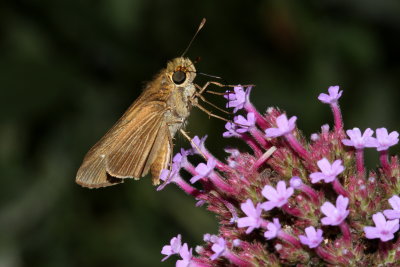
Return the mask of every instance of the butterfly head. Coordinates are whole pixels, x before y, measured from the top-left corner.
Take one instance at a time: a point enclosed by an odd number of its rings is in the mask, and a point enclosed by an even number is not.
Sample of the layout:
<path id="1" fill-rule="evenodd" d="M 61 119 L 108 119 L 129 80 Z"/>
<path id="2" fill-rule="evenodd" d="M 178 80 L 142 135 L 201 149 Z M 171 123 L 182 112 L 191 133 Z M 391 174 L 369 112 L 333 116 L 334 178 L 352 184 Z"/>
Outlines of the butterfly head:
<path id="1" fill-rule="evenodd" d="M 193 81 L 196 76 L 196 70 L 193 63 L 190 59 L 181 57 L 179 57 L 170 61 L 167 66 L 167 71 L 169 78 L 175 85 L 185 87 L 185 85 L 189 83 L 193 83 Z"/>

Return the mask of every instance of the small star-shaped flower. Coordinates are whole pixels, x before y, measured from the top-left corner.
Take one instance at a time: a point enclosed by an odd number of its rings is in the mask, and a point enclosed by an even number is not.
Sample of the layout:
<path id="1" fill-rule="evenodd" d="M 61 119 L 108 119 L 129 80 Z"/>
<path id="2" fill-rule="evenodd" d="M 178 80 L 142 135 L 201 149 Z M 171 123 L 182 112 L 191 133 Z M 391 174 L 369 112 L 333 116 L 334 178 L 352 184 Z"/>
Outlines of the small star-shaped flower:
<path id="1" fill-rule="evenodd" d="M 205 145 L 205 140 L 207 139 L 207 135 L 203 136 L 205 137 L 200 138 L 197 136 L 196 136 L 193 138 L 191 143 L 193 150 L 194 153 L 201 154 L 198 150 L 200 149 L 200 150 L 203 154 L 206 150 Z"/>
<path id="2" fill-rule="evenodd" d="M 247 132 L 249 128 L 254 126 L 255 124 L 255 114 L 252 112 L 251 112 L 247 114 L 247 118 L 246 118 L 241 115 L 235 117 L 234 120 L 238 128 L 237 130 L 236 128 L 236 132 L 241 133 Z"/>
<path id="3" fill-rule="evenodd" d="M 232 92 L 227 92 L 225 96 L 224 97 L 229 101 L 226 105 L 227 108 L 234 108 L 233 112 L 235 113 L 240 109 L 244 108 L 245 103 L 249 100 L 248 99 L 251 89 L 251 87 L 247 87 L 245 91 L 243 86 L 235 86 L 234 89 L 234 93 Z"/>
<path id="4" fill-rule="evenodd" d="M 342 143 L 347 146 L 352 146 L 357 149 L 361 149 L 365 147 L 373 147 L 374 145 L 374 139 L 372 136 L 374 132 L 374 131 L 369 128 L 366 129 L 362 135 L 361 132 L 359 128 L 353 128 L 353 130 L 347 130 L 346 132 L 350 139 L 344 139 L 343 138 Z"/>
<path id="5" fill-rule="evenodd" d="M 389 200 L 388 199 L 389 203 L 393 209 L 384 210 L 384 215 L 389 219 L 399 219 L 400 217 L 400 197 L 396 195 L 394 195 Z"/>
<path id="6" fill-rule="evenodd" d="M 227 131 L 223 133 L 223 137 L 225 137 L 226 138 L 235 136 L 236 137 L 240 137 L 240 135 L 237 131 L 237 125 L 235 123 L 231 122 L 227 122 L 225 125 L 225 128 Z"/>
<path id="7" fill-rule="evenodd" d="M 386 221 L 385 217 L 384 216 L 380 211 L 372 216 L 374 222 L 376 226 L 374 227 L 368 226 L 364 227 L 365 236 L 369 239 L 372 239 L 379 238 L 384 242 L 388 241 L 394 238 L 394 233 L 398 231 L 399 229 L 399 219 L 391 220 Z"/>
<path id="8" fill-rule="evenodd" d="M 286 114 L 282 114 L 276 118 L 276 123 L 278 127 L 276 128 L 269 128 L 265 130 L 266 136 L 266 137 L 271 138 L 277 137 L 288 134 L 289 133 L 293 131 L 296 125 L 295 124 L 297 117 L 295 116 L 291 117 L 288 121 Z"/>
<path id="9" fill-rule="evenodd" d="M 262 193 L 263 196 L 269 200 L 261 204 L 262 208 L 267 211 L 271 210 L 276 207 L 281 207 L 287 203 L 289 198 L 293 194 L 294 190 L 292 187 L 290 187 L 286 189 L 286 185 L 284 181 L 279 181 L 277 185 L 277 189 L 276 189 L 271 186 L 267 185 L 263 188 Z"/>
<path id="10" fill-rule="evenodd" d="M 212 246 L 211 248 L 214 253 L 214 254 L 209 257 L 211 258 L 209 259 L 214 260 L 219 257 L 225 252 L 226 246 L 226 242 L 224 238 L 220 237 Z"/>
<path id="11" fill-rule="evenodd" d="M 331 203 L 330 202 L 326 202 L 322 205 L 320 209 L 321 209 L 322 213 L 326 215 L 326 217 L 322 218 L 321 221 L 323 225 L 331 225 L 333 226 L 341 224 L 349 214 L 349 210 L 346 210 L 349 202 L 349 199 L 340 195 L 339 196 L 336 201 L 336 207 Z"/>
<path id="12" fill-rule="evenodd" d="M 259 228 L 261 225 L 262 220 L 261 215 L 262 211 L 261 204 L 257 202 L 256 208 L 253 203 L 250 199 L 247 199 L 246 202 L 242 203 L 241 206 L 242 211 L 248 216 L 246 217 L 238 218 L 237 223 L 237 224 L 239 228 L 248 227 L 246 231 L 246 235 L 252 232 L 255 228 Z"/>
<path id="13" fill-rule="evenodd" d="M 176 267 L 189 267 L 191 263 L 192 257 L 192 249 L 189 250 L 188 246 L 185 242 L 181 248 L 179 253 L 182 259 L 183 260 L 178 260 L 176 263 Z"/>
<path id="14" fill-rule="evenodd" d="M 179 179 L 180 163 L 178 162 L 174 162 L 173 161 L 171 170 L 167 169 L 163 169 L 161 172 L 159 179 L 165 182 L 161 184 L 161 185 L 157 187 L 157 191 L 163 190 L 165 186 L 172 182 L 178 181 L 176 180 Z"/>
<path id="15" fill-rule="evenodd" d="M 339 92 L 339 86 L 330 86 L 328 89 L 329 94 L 321 93 L 318 97 L 319 100 L 324 103 L 328 104 L 332 104 L 337 102 L 337 101 L 341 96 L 343 91 L 341 89 Z"/>
<path id="16" fill-rule="evenodd" d="M 305 229 L 306 235 L 307 236 L 301 235 L 299 235 L 300 242 L 305 245 L 306 245 L 310 248 L 314 248 L 318 247 L 321 242 L 323 241 L 323 236 L 322 238 L 323 232 L 321 229 L 317 229 L 317 230 L 312 226 L 310 226 Z"/>
<path id="17" fill-rule="evenodd" d="M 317 162 L 317 164 L 321 172 L 317 172 L 310 174 L 311 181 L 312 183 L 316 183 L 320 181 L 320 180 L 324 180 L 325 183 L 329 183 L 335 180 L 337 175 L 338 175 L 344 171 L 344 167 L 341 160 L 338 160 L 334 161 L 332 165 L 329 162 L 325 157 Z"/>
<path id="18" fill-rule="evenodd" d="M 396 131 L 394 131 L 389 134 L 386 128 L 380 128 L 376 129 L 376 138 L 374 138 L 374 144 L 373 146 L 377 148 L 377 151 L 382 151 L 387 150 L 392 146 L 396 145 L 399 141 L 399 133 Z"/>
<path id="19" fill-rule="evenodd" d="M 274 238 L 278 236 L 279 232 L 281 229 L 281 225 L 278 218 L 274 218 L 273 221 L 273 223 L 269 222 L 267 225 L 267 229 L 269 230 L 264 233 L 264 237 L 268 239 L 269 240 Z"/>
<path id="20" fill-rule="evenodd" d="M 211 157 L 210 157 L 207 162 L 207 164 L 201 163 L 195 168 L 195 170 L 198 174 L 191 178 L 190 181 L 192 184 L 198 181 L 199 179 L 204 178 L 210 175 L 214 169 L 216 165 L 217 162 L 215 158 Z"/>
<path id="21" fill-rule="evenodd" d="M 167 256 L 160 261 L 164 261 L 174 254 L 178 254 L 180 252 L 181 246 L 181 235 L 179 234 L 178 236 L 174 237 L 170 240 L 170 245 L 167 245 L 163 247 L 161 253 Z"/>

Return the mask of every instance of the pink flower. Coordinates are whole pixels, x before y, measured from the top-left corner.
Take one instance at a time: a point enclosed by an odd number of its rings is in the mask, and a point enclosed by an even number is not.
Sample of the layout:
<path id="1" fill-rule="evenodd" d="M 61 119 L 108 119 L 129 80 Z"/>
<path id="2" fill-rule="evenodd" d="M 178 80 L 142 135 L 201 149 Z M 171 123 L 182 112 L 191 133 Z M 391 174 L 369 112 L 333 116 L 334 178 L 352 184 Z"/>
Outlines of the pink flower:
<path id="1" fill-rule="evenodd" d="M 192 140 L 193 143 L 191 143 L 193 150 L 194 153 L 200 154 L 201 153 L 197 150 L 201 149 L 199 150 L 204 153 L 205 152 L 207 151 L 205 147 L 205 140 L 207 139 L 207 135 L 206 135 L 200 139 L 198 136 L 195 136 Z M 192 144 L 194 143 L 195 145 Z"/>
<path id="2" fill-rule="evenodd" d="M 167 169 L 163 169 L 161 172 L 159 179 L 165 182 L 161 184 L 161 185 L 157 187 L 157 191 L 163 190 L 165 186 L 172 182 L 176 182 L 180 177 L 179 175 L 180 167 L 180 162 L 174 162 L 172 165 L 172 166 L 171 170 Z"/>
<path id="3" fill-rule="evenodd" d="M 334 161 L 332 165 L 329 162 L 325 157 L 317 162 L 317 164 L 321 172 L 317 172 L 310 174 L 311 181 L 312 183 L 316 183 L 320 181 L 320 180 L 324 180 L 325 183 L 329 183 L 335 180 L 337 175 L 338 175 L 344 171 L 344 166 L 342 166 L 342 162 L 343 161 L 339 160 Z"/>
<path id="4" fill-rule="evenodd" d="M 326 202 L 322 205 L 320 209 L 321 209 L 322 213 L 326 215 L 326 217 L 322 218 L 321 221 L 323 225 L 331 225 L 333 226 L 341 224 L 346 217 L 348 216 L 349 212 L 350 211 L 345 209 L 347 208 L 349 201 L 349 199 L 340 195 L 339 196 L 336 201 L 336 207 L 331 203 L 330 202 Z"/>
<path id="5" fill-rule="evenodd" d="M 300 242 L 305 245 L 306 245 L 310 248 L 314 248 L 318 247 L 321 242 L 323 241 L 323 237 L 322 236 L 323 232 L 321 229 L 317 229 L 317 230 L 312 226 L 310 226 L 305 229 L 306 235 L 307 236 L 301 235 L 299 235 Z"/>
<path id="6" fill-rule="evenodd" d="M 389 219 L 399 219 L 400 217 L 400 197 L 399 197 L 396 195 L 394 195 L 388 200 L 390 204 L 393 209 L 389 210 L 391 209 L 386 210 L 383 212 L 385 216 Z"/>
<path id="7" fill-rule="evenodd" d="M 321 93 L 318 97 L 318 99 L 322 102 L 327 104 L 331 104 L 336 103 L 339 98 L 340 98 L 342 94 L 342 90 L 339 91 L 339 86 L 330 86 L 328 89 L 329 94 Z"/>
<path id="8" fill-rule="evenodd" d="M 374 227 L 368 226 L 364 227 L 364 231 L 367 238 L 370 239 L 380 238 L 382 242 L 385 242 L 390 240 L 394 238 L 394 233 L 398 231 L 399 229 L 399 219 L 391 220 L 386 221 L 384 215 L 380 212 L 377 213 L 373 215 L 373 220 L 376 226 Z"/>
<path id="9" fill-rule="evenodd" d="M 192 259 L 192 249 L 189 250 L 188 245 L 185 243 L 181 248 L 179 253 L 182 259 L 183 260 L 178 260 L 176 263 L 176 267 L 189 267 Z"/>
<path id="10" fill-rule="evenodd" d="M 228 92 L 227 93 L 224 97 L 229 101 L 226 105 L 227 108 L 234 108 L 233 112 L 236 113 L 238 110 L 243 108 L 247 100 L 251 90 L 251 87 L 248 87 L 245 91 L 243 86 L 238 86 L 234 87 L 234 93 Z"/>
<path id="11" fill-rule="evenodd" d="M 238 218 L 237 223 L 237 224 L 239 228 L 248 227 L 246 231 L 246 235 L 252 232 L 255 228 L 259 228 L 261 226 L 262 220 L 261 215 L 262 211 L 261 204 L 257 202 L 256 208 L 253 203 L 250 199 L 247 199 L 246 202 L 241 204 L 241 208 L 243 212 L 248 216 L 246 217 Z"/>
<path id="12" fill-rule="evenodd" d="M 276 118 L 276 123 L 278 127 L 279 128 L 269 128 L 265 130 L 266 136 L 266 137 L 271 138 L 277 137 L 288 134 L 289 133 L 293 131 L 295 127 L 295 121 L 298 120 L 296 116 L 291 117 L 288 121 L 286 114 L 282 114 Z"/>
<path id="13" fill-rule="evenodd" d="M 278 234 L 281 229 L 281 225 L 278 218 L 274 218 L 272 224 L 271 222 L 267 224 L 267 229 L 269 230 L 264 233 L 264 237 L 268 239 L 269 240 L 274 238 L 278 236 Z"/>
<path id="14" fill-rule="evenodd" d="M 399 133 L 396 131 L 394 131 L 389 134 L 386 128 L 379 128 L 377 129 L 376 130 L 376 136 L 377 136 L 374 140 L 374 144 L 373 146 L 377 148 L 377 151 L 382 151 L 387 150 L 392 146 L 396 145 L 399 141 Z"/>
<path id="15" fill-rule="evenodd" d="M 350 139 L 344 139 L 343 138 L 342 143 L 347 146 L 352 146 L 357 149 L 361 149 L 365 147 L 373 147 L 374 145 L 374 139 L 372 136 L 374 132 L 374 131 L 369 128 L 368 127 L 362 135 L 361 136 L 361 132 L 359 128 L 353 128 L 353 130 L 347 130 L 346 132 Z"/>
<path id="16" fill-rule="evenodd" d="M 220 237 L 212 246 L 211 248 L 214 253 L 214 254 L 209 257 L 211 258 L 209 259 L 214 260 L 219 257 L 225 252 L 226 246 L 226 242 L 224 238 Z"/>
<path id="17" fill-rule="evenodd" d="M 163 247 L 161 253 L 167 256 L 160 261 L 164 261 L 174 254 L 178 254 L 180 252 L 181 246 L 181 236 L 179 233 L 177 237 L 173 237 L 170 242 L 170 245 L 167 245 Z"/>
<path id="18" fill-rule="evenodd" d="M 235 123 L 238 128 L 236 131 L 236 132 L 241 133 L 247 132 L 249 128 L 254 126 L 256 121 L 255 118 L 255 114 L 251 112 L 249 113 L 247 113 L 247 119 L 245 118 L 241 115 L 235 117 L 234 120 Z"/>
<path id="19" fill-rule="evenodd" d="M 286 204 L 291 195 L 293 194 L 294 190 L 291 186 L 287 189 L 286 190 L 286 185 L 284 181 L 279 181 L 277 185 L 277 189 L 276 189 L 271 186 L 267 185 L 263 188 L 262 193 L 263 196 L 269 200 L 261 204 L 262 208 L 267 211 L 271 210 L 276 207 L 281 207 Z"/>
<path id="20" fill-rule="evenodd" d="M 236 137 L 240 137 L 240 135 L 237 131 L 237 129 L 236 131 L 237 126 L 236 124 L 231 122 L 228 122 L 225 124 L 225 128 L 227 131 L 223 133 L 223 137 L 227 138 L 230 137 L 234 136 Z"/>
<path id="21" fill-rule="evenodd" d="M 192 184 L 198 181 L 199 179 L 204 178 L 209 176 L 214 169 L 216 165 L 217 162 L 215 158 L 211 157 L 210 157 L 207 162 L 207 165 L 203 163 L 200 163 L 195 169 L 195 170 L 198 174 L 191 178 L 190 181 Z"/>

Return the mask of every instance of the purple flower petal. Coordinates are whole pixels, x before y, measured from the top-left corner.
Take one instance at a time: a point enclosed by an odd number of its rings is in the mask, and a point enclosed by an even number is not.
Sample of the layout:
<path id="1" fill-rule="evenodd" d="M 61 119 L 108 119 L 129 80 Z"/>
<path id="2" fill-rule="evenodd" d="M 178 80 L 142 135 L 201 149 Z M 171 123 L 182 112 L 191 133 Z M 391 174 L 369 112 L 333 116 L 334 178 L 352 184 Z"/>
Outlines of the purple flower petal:
<path id="1" fill-rule="evenodd" d="M 359 128 L 353 128 L 353 130 L 347 130 L 346 132 L 350 139 L 344 139 L 343 138 L 342 143 L 347 146 L 352 146 L 357 149 L 361 149 L 365 147 L 373 147 L 377 144 L 375 140 L 372 136 L 374 131 L 369 128 L 366 129 L 362 135 L 361 136 L 361 132 Z"/>
<path id="2" fill-rule="evenodd" d="M 192 259 L 192 249 L 190 249 L 189 251 L 188 246 L 185 242 L 181 248 L 179 253 L 182 259 L 183 260 L 178 260 L 176 263 L 176 267 L 189 267 Z"/>
<path id="3" fill-rule="evenodd" d="M 323 236 L 322 238 L 323 231 L 320 229 L 316 230 L 313 226 L 310 226 L 305 229 L 306 235 L 299 235 L 300 242 L 305 245 L 309 246 L 310 248 L 314 248 L 319 246 L 319 245 L 323 240 Z"/>
<path id="4" fill-rule="evenodd" d="M 376 137 L 374 145 L 377 149 L 377 151 L 382 151 L 387 150 L 392 146 L 396 145 L 399 141 L 399 133 L 396 131 L 394 131 L 389 134 L 386 128 L 380 128 L 376 129 Z"/>
<path id="5" fill-rule="evenodd" d="M 293 194 L 294 190 L 294 189 L 290 187 L 286 190 L 286 185 L 284 181 L 279 181 L 277 185 L 277 189 L 274 188 L 268 185 L 265 186 L 262 191 L 262 195 L 269 200 L 269 201 L 262 203 L 261 206 L 263 209 L 267 211 L 272 209 L 276 207 L 281 207 L 287 203 L 289 198 Z"/>
<path id="6" fill-rule="evenodd" d="M 164 261 L 174 254 L 178 254 L 180 252 L 181 246 L 181 236 L 179 233 L 177 237 L 173 237 L 170 241 L 170 245 L 167 245 L 163 247 L 161 252 L 163 255 L 167 255 L 160 261 Z"/>
<path id="7" fill-rule="evenodd" d="M 386 210 L 383 212 L 385 216 L 389 219 L 399 219 L 400 217 L 400 196 L 399 198 L 396 194 L 389 199 L 389 203 L 393 209 Z"/>
<path id="8" fill-rule="evenodd" d="M 261 225 L 262 220 L 261 217 L 262 210 L 261 205 L 260 203 L 257 203 L 256 208 L 253 203 L 250 199 L 247 199 L 246 202 L 241 204 L 241 208 L 243 212 L 248 216 L 246 217 L 238 218 L 237 223 L 237 224 L 239 228 L 248 227 L 246 231 L 246 235 L 252 232 L 255 228 L 259 228 Z"/>
<path id="9" fill-rule="evenodd" d="M 249 101 L 249 95 L 251 91 L 252 87 L 247 87 L 245 91 L 244 87 L 239 85 L 234 87 L 234 92 L 227 92 L 227 93 L 224 97 L 229 101 L 226 105 L 227 108 L 234 108 L 233 112 L 235 113 L 239 110 L 244 108 L 245 104 Z"/>
<path id="10" fill-rule="evenodd" d="M 211 258 L 209 259 L 214 260 L 219 257 L 225 252 L 226 246 L 226 240 L 225 242 L 224 238 L 220 237 L 221 238 L 218 238 L 217 242 L 214 243 L 211 248 L 214 253 L 214 254 L 209 257 Z"/>
<path id="11" fill-rule="evenodd" d="M 264 237 L 268 239 L 269 240 L 274 238 L 278 236 L 279 232 L 281 229 L 281 225 L 278 218 L 274 218 L 272 224 L 271 222 L 267 224 L 267 229 L 269 230 L 264 233 Z"/>
<path id="12" fill-rule="evenodd" d="M 322 218 L 321 221 L 323 225 L 331 225 L 333 226 L 341 224 L 348 215 L 350 211 L 346 210 L 348 205 L 349 199 L 341 195 L 337 198 L 336 203 L 336 208 L 332 203 L 328 202 L 325 202 L 320 208 L 322 212 L 326 217 Z"/>
<path id="13" fill-rule="evenodd" d="M 320 168 L 321 172 L 317 172 L 310 174 L 311 181 L 312 183 L 316 183 L 320 181 L 320 180 L 324 180 L 325 183 L 329 183 L 335 180 L 337 176 L 338 175 L 344 171 L 344 166 L 342 166 L 342 162 L 343 161 L 339 160 L 334 161 L 332 165 L 329 162 L 325 157 L 317 162 L 318 167 Z"/>
<path id="14" fill-rule="evenodd" d="M 198 165 L 195 169 L 195 170 L 198 174 L 191 178 L 190 181 L 192 184 L 196 182 L 200 179 L 208 177 L 214 169 L 216 165 L 217 162 L 215 158 L 211 157 L 210 157 L 207 162 L 207 165 L 203 163 L 198 164 Z"/>
<path id="15" fill-rule="evenodd" d="M 384 215 L 380 212 L 377 213 L 373 215 L 373 220 L 376 226 L 374 227 L 368 226 L 364 227 L 364 231 L 366 236 L 368 239 L 372 239 L 379 238 L 384 242 L 388 241 L 394 238 L 394 233 L 398 231 L 399 229 L 399 219 L 391 220 L 386 221 Z"/>
<path id="16" fill-rule="evenodd" d="M 240 137 L 240 134 L 236 131 L 237 125 L 231 122 L 227 122 L 225 125 L 225 128 L 227 131 L 223 133 L 223 137 L 227 138 L 232 137 Z"/>
<path id="17" fill-rule="evenodd" d="M 276 128 L 269 128 L 265 130 L 266 136 L 266 137 L 271 138 L 281 136 L 289 133 L 293 131 L 295 127 L 295 122 L 297 119 L 296 115 L 292 117 L 288 120 L 285 113 L 276 118 L 276 123 L 278 127 Z"/>
<path id="18" fill-rule="evenodd" d="M 255 124 L 255 114 L 251 112 L 247 114 L 247 118 L 244 118 L 244 117 L 240 115 L 235 117 L 234 120 L 234 121 L 236 124 L 236 132 L 238 133 L 242 133 L 247 132 L 249 128 L 254 126 Z"/>
<path id="19" fill-rule="evenodd" d="M 332 104 L 337 102 L 337 100 L 341 97 L 342 93 L 342 89 L 340 92 L 339 90 L 339 86 L 332 86 L 328 88 L 329 95 L 324 93 L 321 93 L 318 98 L 321 102 L 328 104 Z"/>

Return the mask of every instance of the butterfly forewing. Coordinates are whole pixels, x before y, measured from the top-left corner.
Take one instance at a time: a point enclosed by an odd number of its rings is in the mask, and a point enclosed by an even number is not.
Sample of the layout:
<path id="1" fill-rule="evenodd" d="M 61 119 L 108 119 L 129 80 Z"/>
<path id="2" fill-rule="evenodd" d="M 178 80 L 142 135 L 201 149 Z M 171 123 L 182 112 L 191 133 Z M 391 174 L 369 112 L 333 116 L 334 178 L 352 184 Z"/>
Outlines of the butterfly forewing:
<path id="1" fill-rule="evenodd" d="M 146 102 L 136 101 L 123 116 L 107 133 L 86 155 L 82 165 L 78 171 L 76 179 L 77 183 L 87 187 L 100 187 L 112 185 L 122 181 L 121 179 L 109 179 L 113 177 L 120 178 L 139 178 L 147 174 L 149 167 L 153 163 L 155 156 L 151 155 L 156 153 L 157 148 L 153 145 L 161 146 L 156 144 L 156 140 L 164 136 L 158 137 L 159 134 L 166 135 L 165 126 L 161 123 L 165 112 L 165 104 L 159 101 L 150 101 Z"/>
<path id="2" fill-rule="evenodd" d="M 113 176 L 120 178 L 126 178 L 130 177 L 137 178 L 141 177 L 147 174 L 149 167 L 153 162 L 155 157 L 154 155 L 161 145 L 159 139 L 163 139 L 163 135 L 165 135 L 165 125 L 162 121 L 164 116 L 165 108 L 158 104 L 151 104 L 142 108 L 130 123 L 131 125 L 120 132 L 118 138 L 106 159 L 106 168 L 108 173 Z"/>

